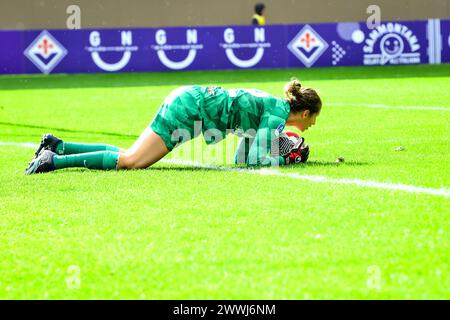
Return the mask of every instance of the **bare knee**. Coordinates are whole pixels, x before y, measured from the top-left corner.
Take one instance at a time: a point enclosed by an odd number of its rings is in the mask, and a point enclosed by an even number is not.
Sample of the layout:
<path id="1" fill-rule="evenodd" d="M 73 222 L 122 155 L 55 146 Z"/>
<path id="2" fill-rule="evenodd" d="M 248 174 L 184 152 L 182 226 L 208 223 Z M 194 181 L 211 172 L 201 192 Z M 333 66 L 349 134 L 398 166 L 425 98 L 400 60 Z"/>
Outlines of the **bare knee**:
<path id="1" fill-rule="evenodd" d="M 118 165 L 118 169 L 143 169 L 148 167 L 148 165 L 140 159 L 134 154 L 125 153 L 121 153 L 119 157 Z"/>
<path id="2" fill-rule="evenodd" d="M 158 161 L 168 153 L 169 151 L 161 137 L 153 132 L 148 128 L 144 132 L 131 148 L 120 153 L 119 161 L 118 165 L 118 169 L 139 169 L 146 168 Z"/>

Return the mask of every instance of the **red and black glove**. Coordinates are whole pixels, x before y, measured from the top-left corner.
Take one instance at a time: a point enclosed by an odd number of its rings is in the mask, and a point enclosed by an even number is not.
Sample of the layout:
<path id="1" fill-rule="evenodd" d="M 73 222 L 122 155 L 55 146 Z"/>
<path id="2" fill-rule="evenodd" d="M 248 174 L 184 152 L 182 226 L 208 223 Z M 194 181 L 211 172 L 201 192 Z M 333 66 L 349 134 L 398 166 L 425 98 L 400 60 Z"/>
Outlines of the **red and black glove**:
<path id="1" fill-rule="evenodd" d="M 303 142 L 306 140 L 302 137 L 299 137 L 298 141 L 297 141 L 288 154 L 284 156 L 286 165 L 287 164 L 303 163 L 306 162 L 309 156 L 309 146 Z"/>

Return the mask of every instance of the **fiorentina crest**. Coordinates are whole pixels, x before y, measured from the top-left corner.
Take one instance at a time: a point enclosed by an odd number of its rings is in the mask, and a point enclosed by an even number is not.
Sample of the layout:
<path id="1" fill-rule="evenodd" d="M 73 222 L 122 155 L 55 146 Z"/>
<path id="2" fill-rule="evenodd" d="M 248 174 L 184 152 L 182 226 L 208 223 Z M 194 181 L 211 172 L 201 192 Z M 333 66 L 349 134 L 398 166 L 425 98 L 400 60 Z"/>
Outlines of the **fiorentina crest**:
<path id="1" fill-rule="evenodd" d="M 328 48 L 328 44 L 310 25 L 305 25 L 295 37 L 291 41 L 288 45 L 288 49 L 307 67 L 311 67 L 317 60 L 326 50 Z"/>
<path id="2" fill-rule="evenodd" d="M 42 73 L 47 74 L 51 72 L 59 63 L 64 57 L 67 53 L 67 51 L 48 31 L 44 30 L 35 39 L 29 46 L 25 49 L 24 54 Z"/>

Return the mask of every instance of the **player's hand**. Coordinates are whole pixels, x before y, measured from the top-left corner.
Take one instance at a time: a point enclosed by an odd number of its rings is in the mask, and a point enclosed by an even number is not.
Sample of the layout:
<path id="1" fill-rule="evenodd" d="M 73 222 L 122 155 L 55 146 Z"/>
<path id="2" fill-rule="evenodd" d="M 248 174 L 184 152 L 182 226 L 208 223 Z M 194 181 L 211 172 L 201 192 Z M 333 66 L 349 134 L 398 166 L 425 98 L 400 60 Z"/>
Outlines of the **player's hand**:
<path id="1" fill-rule="evenodd" d="M 302 163 L 306 162 L 309 156 L 309 147 L 308 145 L 304 143 L 304 138 L 300 137 L 289 153 L 285 156 L 285 160 L 286 164 L 289 164 Z"/>

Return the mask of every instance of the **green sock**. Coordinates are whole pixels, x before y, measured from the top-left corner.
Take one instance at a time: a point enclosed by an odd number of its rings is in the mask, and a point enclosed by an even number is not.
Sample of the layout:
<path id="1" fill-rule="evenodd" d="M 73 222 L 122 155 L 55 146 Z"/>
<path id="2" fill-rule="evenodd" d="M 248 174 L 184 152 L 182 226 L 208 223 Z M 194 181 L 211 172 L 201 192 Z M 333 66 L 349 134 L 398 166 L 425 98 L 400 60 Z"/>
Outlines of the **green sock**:
<path id="1" fill-rule="evenodd" d="M 119 152 L 107 151 L 97 151 L 99 152 L 94 152 L 78 154 L 74 155 L 58 155 L 54 156 L 53 161 L 56 169 L 66 168 L 71 167 L 85 167 L 90 169 L 94 169 L 107 170 L 117 169 L 117 165 L 119 156 Z"/>
<path id="2" fill-rule="evenodd" d="M 63 142 L 57 145 L 55 152 L 59 155 L 65 155 L 85 153 L 100 151 L 110 151 L 119 152 L 120 148 L 112 145 L 102 144 L 81 143 Z"/>

